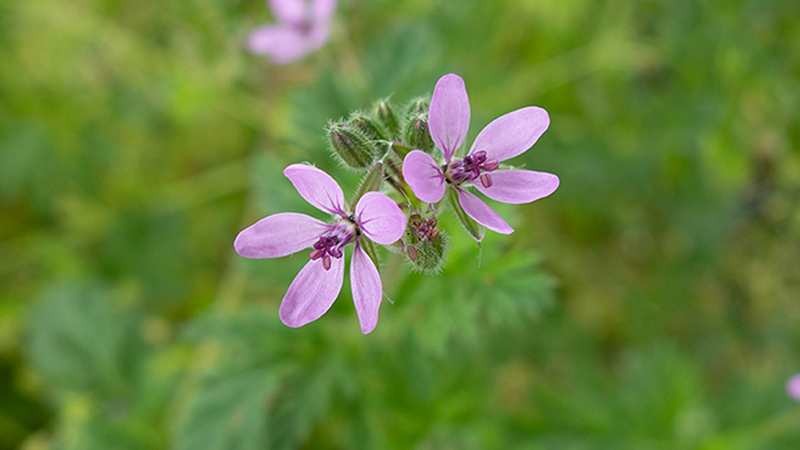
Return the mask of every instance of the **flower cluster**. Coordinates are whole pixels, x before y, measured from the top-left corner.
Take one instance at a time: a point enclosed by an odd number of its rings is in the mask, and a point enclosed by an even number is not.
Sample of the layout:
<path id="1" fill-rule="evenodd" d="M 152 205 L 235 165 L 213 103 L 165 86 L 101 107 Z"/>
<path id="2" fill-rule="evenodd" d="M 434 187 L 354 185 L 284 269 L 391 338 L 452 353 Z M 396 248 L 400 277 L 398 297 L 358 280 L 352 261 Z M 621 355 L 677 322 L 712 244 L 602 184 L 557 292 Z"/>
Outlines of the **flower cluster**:
<path id="1" fill-rule="evenodd" d="M 493 209 L 470 190 L 475 190 L 493 200 L 513 204 L 527 203 L 551 195 L 559 185 L 558 177 L 548 173 L 517 169 L 502 163 L 521 154 L 533 145 L 549 126 L 549 118 L 545 110 L 537 107 L 522 108 L 495 119 L 479 133 L 466 155 L 458 156 L 469 127 L 470 107 L 464 82 L 458 75 L 450 74 L 441 78 L 436 85 L 431 100 L 416 99 L 401 109 L 386 100 L 376 102 L 371 111 L 355 111 L 349 118 L 331 122 L 327 128 L 327 139 L 333 156 L 348 168 L 366 172 L 352 202 L 348 204 L 338 183 L 324 171 L 307 164 L 292 164 L 283 173 L 306 201 L 332 218 L 327 222 L 299 213 L 280 213 L 268 216 L 239 233 L 234 243 L 237 254 L 249 258 L 277 258 L 310 248 L 308 261 L 289 287 L 281 303 L 279 314 L 282 321 L 290 327 L 299 327 L 317 319 L 327 312 L 339 294 L 343 283 L 345 251 L 353 243 L 350 271 L 352 295 L 362 332 L 368 334 L 376 328 L 383 292 L 374 243 L 395 249 L 406 254 L 413 269 L 434 274 L 442 269 L 450 236 L 440 228 L 438 219 L 444 198 L 468 233 L 480 243 L 484 228 L 507 235 L 515 231 Z"/>

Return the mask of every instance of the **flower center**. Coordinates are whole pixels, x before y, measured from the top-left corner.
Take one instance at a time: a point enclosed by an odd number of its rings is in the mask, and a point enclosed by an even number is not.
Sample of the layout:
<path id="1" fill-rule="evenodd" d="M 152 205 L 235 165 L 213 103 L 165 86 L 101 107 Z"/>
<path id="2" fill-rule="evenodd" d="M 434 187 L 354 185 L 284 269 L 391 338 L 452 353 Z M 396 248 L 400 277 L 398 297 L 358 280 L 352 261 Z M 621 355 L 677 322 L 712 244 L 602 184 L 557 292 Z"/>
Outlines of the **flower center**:
<path id="1" fill-rule="evenodd" d="M 479 178 L 483 186 L 487 188 L 492 185 L 492 179 L 488 172 L 496 170 L 499 166 L 499 161 L 493 159 L 488 161 L 486 151 L 480 151 L 466 156 L 463 160 L 457 160 L 442 168 L 444 174 L 447 180 L 452 184 L 459 185 L 466 181 L 473 181 Z"/>
<path id="2" fill-rule="evenodd" d="M 300 34 L 305 36 L 309 34 L 312 27 L 311 23 L 308 19 L 304 19 L 303 21 L 292 23 L 292 28 Z"/>
<path id="3" fill-rule="evenodd" d="M 302 35 L 305 36 L 309 34 L 312 27 L 312 12 L 306 4 L 303 9 L 303 17 L 299 20 L 295 20 L 290 23 L 291 27 L 297 32 Z"/>
<path id="4" fill-rule="evenodd" d="M 322 235 L 314 245 L 310 255 L 310 260 L 315 260 L 322 259 L 323 266 L 325 270 L 329 270 L 331 266 L 331 258 L 341 258 L 344 253 L 344 246 L 353 241 L 357 231 L 356 224 L 349 220 L 342 220 L 331 227 L 330 231 Z"/>

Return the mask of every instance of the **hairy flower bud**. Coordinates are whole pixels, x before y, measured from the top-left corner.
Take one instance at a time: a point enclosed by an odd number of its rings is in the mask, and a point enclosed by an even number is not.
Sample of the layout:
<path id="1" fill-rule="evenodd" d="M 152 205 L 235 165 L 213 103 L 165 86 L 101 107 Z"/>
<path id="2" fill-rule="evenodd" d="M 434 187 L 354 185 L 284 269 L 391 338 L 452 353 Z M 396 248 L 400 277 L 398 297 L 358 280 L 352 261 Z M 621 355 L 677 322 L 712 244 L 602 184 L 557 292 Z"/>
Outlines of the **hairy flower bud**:
<path id="1" fill-rule="evenodd" d="M 408 105 L 406 109 L 406 116 L 409 117 L 413 115 L 420 114 L 427 114 L 429 108 L 430 98 L 426 97 L 419 97 L 412 100 Z"/>
<path id="2" fill-rule="evenodd" d="M 407 254 L 414 270 L 434 274 L 439 273 L 444 265 L 444 258 L 449 241 L 449 237 L 437 227 L 437 220 L 435 216 L 425 218 L 415 212 L 409 218 L 406 233 L 404 239 Z"/>
<path id="3" fill-rule="evenodd" d="M 430 153 L 434 148 L 434 144 L 429 130 L 429 126 L 427 118 L 427 113 L 416 113 L 409 116 L 403 131 L 403 142 L 414 149 L 418 149 Z"/>
<path id="4" fill-rule="evenodd" d="M 394 110 L 394 106 L 386 100 L 382 100 L 375 103 L 374 108 L 375 117 L 378 119 L 389 133 L 389 137 L 393 139 L 399 135 L 400 129 L 400 123 Z"/>
<path id="5" fill-rule="evenodd" d="M 353 126 L 357 128 L 369 137 L 375 140 L 388 140 L 388 135 L 386 129 L 376 120 L 372 117 L 360 111 L 356 111 L 351 114 L 349 118 L 349 123 Z"/>
<path id="6" fill-rule="evenodd" d="M 336 122 L 331 122 L 327 128 L 327 136 L 331 150 L 337 156 L 347 165 L 356 169 L 363 169 L 370 168 L 377 152 L 371 139 L 358 128 L 348 123 Z"/>

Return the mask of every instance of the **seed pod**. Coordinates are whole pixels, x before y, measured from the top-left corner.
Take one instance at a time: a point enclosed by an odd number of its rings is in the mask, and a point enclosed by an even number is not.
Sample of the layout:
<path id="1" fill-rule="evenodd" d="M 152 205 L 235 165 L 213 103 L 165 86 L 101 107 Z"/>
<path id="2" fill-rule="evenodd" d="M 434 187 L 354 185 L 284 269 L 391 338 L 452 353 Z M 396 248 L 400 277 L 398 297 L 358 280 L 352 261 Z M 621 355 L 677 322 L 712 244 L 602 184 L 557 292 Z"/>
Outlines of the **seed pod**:
<path id="1" fill-rule="evenodd" d="M 400 131 L 400 123 L 394 110 L 394 106 L 386 100 L 382 100 L 375 103 L 374 108 L 375 116 L 382 124 L 389 133 L 389 138 L 393 140 L 397 137 Z"/>
<path id="2" fill-rule="evenodd" d="M 409 117 L 403 131 L 403 142 L 407 144 L 412 148 L 421 150 L 430 153 L 434 147 L 434 143 L 430 134 L 428 121 L 426 113 L 418 113 Z"/>
<path id="3" fill-rule="evenodd" d="M 373 143 L 364 133 L 354 126 L 340 122 L 331 122 L 327 128 L 327 136 L 332 153 L 350 167 L 357 169 L 364 169 L 372 167 L 372 162 L 376 153 Z"/>

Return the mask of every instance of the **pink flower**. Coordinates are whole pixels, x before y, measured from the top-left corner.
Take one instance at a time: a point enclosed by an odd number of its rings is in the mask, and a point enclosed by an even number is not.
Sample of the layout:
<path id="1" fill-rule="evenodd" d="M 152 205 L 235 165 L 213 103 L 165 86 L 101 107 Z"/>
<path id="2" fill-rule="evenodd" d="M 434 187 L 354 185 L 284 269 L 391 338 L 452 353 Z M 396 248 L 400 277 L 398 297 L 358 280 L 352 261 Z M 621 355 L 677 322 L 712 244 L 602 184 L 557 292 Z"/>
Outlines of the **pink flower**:
<path id="1" fill-rule="evenodd" d="M 268 0 L 272 11 L 277 21 L 276 25 L 268 25 L 257 28 L 250 35 L 248 39 L 248 47 L 252 53 L 270 56 L 276 64 L 286 64 L 299 59 L 309 53 L 322 47 L 328 39 L 331 20 L 336 7 L 337 0 L 311 0 L 310 4 L 304 0 Z"/>
<path id="2" fill-rule="evenodd" d="M 787 394 L 795 400 L 800 401 L 800 373 L 792 377 L 787 381 L 786 388 Z"/>
<path id="3" fill-rule="evenodd" d="M 537 107 L 526 107 L 506 114 L 494 120 L 479 133 L 467 155 L 462 160 L 453 158 L 466 137 L 470 120 L 470 104 L 463 79 L 454 73 L 441 77 L 435 87 L 429 110 L 429 127 L 432 139 L 444 157 L 443 163 L 437 162 L 428 154 L 419 150 L 410 151 L 404 160 L 402 171 L 405 179 L 417 198 L 428 203 L 437 203 L 443 198 L 447 184 L 457 191 L 460 205 L 469 216 L 490 230 L 507 235 L 514 231 L 491 207 L 463 187 L 472 186 L 491 199 L 506 203 L 518 204 L 531 202 L 549 195 L 555 191 L 559 184 L 559 178 L 553 174 L 524 170 L 499 170 L 500 162 L 522 154 L 533 145 L 549 126 L 549 117 L 544 109 Z"/>
<path id="4" fill-rule="evenodd" d="M 304 199 L 321 211 L 337 216 L 333 223 L 326 223 L 306 215 L 297 213 L 279 213 L 264 218 L 239 233 L 234 242 L 234 248 L 239 255 L 249 258 L 278 258 L 311 247 L 310 259 L 292 282 L 281 303 L 279 314 L 283 323 L 291 327 L 299 327 L 317 319 L 329 310 L 341 290 L 344 274 L 344 247 L 351 242 L 355 244 L 350 270 L 352 293 L 362 332 L 367 335 L 377 326 L 379 308 L 382 298 L 382 283 L 377 269 L 371 258 L 361 249 L 361 238 L 365 236 L 376 243 L 384 245 L 392 244 L 401 238 L 406 226 L 406 218 L 396 203 L 383 193 L 372 191 L 363 195 L 352 212 L 346 208 L 342 189 L 332 177 L 320 169 L 304 164 L 292 164 L 283 171 Z"/>

